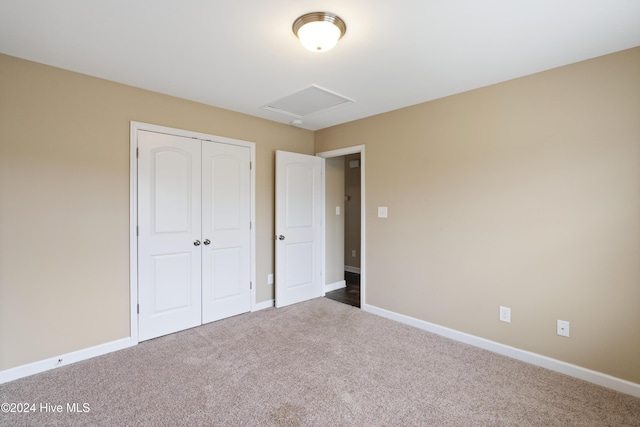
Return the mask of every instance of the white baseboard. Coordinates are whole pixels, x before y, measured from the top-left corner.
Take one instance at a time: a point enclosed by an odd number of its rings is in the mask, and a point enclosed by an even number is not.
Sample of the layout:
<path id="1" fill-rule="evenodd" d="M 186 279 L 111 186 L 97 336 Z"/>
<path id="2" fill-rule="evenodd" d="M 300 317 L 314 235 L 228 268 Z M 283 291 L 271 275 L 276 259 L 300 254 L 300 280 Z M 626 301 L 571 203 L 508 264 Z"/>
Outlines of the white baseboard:
<path id="1" fill-rule="evenodd" d="M 329 292 L 346 287 L 346 281 L 344 280 L 341 281 L 325 285 L 325 292 Z"/>
<path id="2" fill-rule="evenodd" d="M 635 383 L 565 362 L 542 355 L 519 349 L 445 327 L 370 305 L 364 304 L 362 309 L 367 312 L 405 324 L 483 349 L 538 366 L 611 389 L 640 398 L 640 384 Z"/>
<path id="3" fill-rule="evenodd" d="M 253 312 L 273 307 L 274 305 L 274 299 L 254 304 L 252 311 Z"/>
<path id="4" fill-rule="evenodd" d="M 134 344 L 130 337 L 118 340 L 65 354 L 12 368 L 0 371 L 0 384 L 43 372 L 80 361 L 103 355 L 115 351 L 130 347 Z"/>
<path id="5" fill-rule="evenodd" d="M 5 383 L 67 365 L 77 362 L 106 354 L 138 344 L 129 337 L 122 339 L 57 356 L 31 363 L 0 371 L 0 384 Z M 274 300 L 268 300 L 263 302 L 255 304 L 252 311 L 256 311 L 272 307 L 274 306 Z"/>
<path id="6" fill-rule="evenodd" d="M 360 274 L 361 270 L 359 267 L 347 266 L 346 264 L 344 267 L 344 271 L 354 273 Z"/>
<path id="7" fill-rule="evenodd" d="M 363 304 L 362 309 L 367 312 L 449 338 L 461 342 L 557 372 L 640 398 L 640 384 L 635 383 L 545 356 L 519 349 L 462 332 L 367 304 Z M 136 345 L 129 337 L 118 340 L 24 365 L 0 371 L 0 384 L 46 371 Z M 268 300 L 254 305 L 253 311 L 266 309 L 274 306 L 274 300 Z"/>

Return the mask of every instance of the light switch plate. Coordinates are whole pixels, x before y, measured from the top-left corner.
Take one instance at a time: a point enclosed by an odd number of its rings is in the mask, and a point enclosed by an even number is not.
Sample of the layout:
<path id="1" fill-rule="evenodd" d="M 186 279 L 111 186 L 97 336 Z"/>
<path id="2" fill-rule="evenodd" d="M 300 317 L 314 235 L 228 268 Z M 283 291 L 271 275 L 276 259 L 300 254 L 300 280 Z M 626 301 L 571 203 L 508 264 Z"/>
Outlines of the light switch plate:
<path id="1" fill-rule="evenodd" d="M 381 218 L 388 218 L 388 207 L 378 207 L 378 217 Z"/>

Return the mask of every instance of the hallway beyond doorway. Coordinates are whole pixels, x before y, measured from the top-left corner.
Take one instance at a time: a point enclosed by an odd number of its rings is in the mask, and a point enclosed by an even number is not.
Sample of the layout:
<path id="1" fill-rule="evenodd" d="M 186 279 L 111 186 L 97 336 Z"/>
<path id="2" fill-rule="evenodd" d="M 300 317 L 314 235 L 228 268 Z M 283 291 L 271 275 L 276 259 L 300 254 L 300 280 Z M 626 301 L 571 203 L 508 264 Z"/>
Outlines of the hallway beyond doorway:
<path id="1" fill-rule="evenodd" d="M 360 274 L 345 271 L 345 275 L 346 287 L 325 293 L 325 297 L 333 300 L 359 308 L 360 308 Z"/>

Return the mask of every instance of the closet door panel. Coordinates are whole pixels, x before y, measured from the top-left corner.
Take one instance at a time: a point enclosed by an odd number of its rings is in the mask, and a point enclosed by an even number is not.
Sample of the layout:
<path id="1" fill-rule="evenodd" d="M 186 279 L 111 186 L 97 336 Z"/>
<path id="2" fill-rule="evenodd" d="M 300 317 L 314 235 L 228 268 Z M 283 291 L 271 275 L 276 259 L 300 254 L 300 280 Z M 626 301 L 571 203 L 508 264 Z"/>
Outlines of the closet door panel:
<path id="1" fill-rule="evenodd" d="M 139 341 L 141 341 L 192 327 L 201 324 L 201 252 L 199 244 L 201 233 L 201 146 L 200 141 L 182 137 L 144 131 L 138 131 L 138 264 Z"/>
<path id="2" fill-rule="evenodd" d="M 250 226 L 250 149 L 247 147 L 203 141 L 202 152 L 202 239 L 207 244 L 203 246 L 202 286 L 203 302 L 202 300 L 203 323 L 209 322 L 250 311 Z"/>

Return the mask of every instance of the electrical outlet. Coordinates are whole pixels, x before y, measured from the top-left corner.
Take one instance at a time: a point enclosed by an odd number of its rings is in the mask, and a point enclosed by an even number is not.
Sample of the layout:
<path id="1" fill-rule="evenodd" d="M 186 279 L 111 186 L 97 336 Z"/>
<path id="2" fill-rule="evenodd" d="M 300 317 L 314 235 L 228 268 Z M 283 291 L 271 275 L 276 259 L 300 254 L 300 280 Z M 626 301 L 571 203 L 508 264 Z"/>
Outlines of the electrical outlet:
<path id="1" fill-rule="evenodd" d="M 570 325 L 569 321 L 557 320 L 557 335 L 565 337 L 570 337 Z"/>
<path id="2" fill-rule="evenodd" d="M 511 312 L 509 307 L 500 306 L 499 317 L 501 322 L 502 321 L 508 323 L 510 323 L 511 319 Z"/>
<path id="3" fill-rule="evenodd" d="M 270 285 L 274 283 L 274 278 L 273 274 L 268 274 L 267 279 L 267 284 Z"/>
<path id="4" fill-rule="evenodd" d="M 356 250 L 352 250 L 351 252 L 351 256 L 355 258 L 357 256 L 356 254 Z"/>

